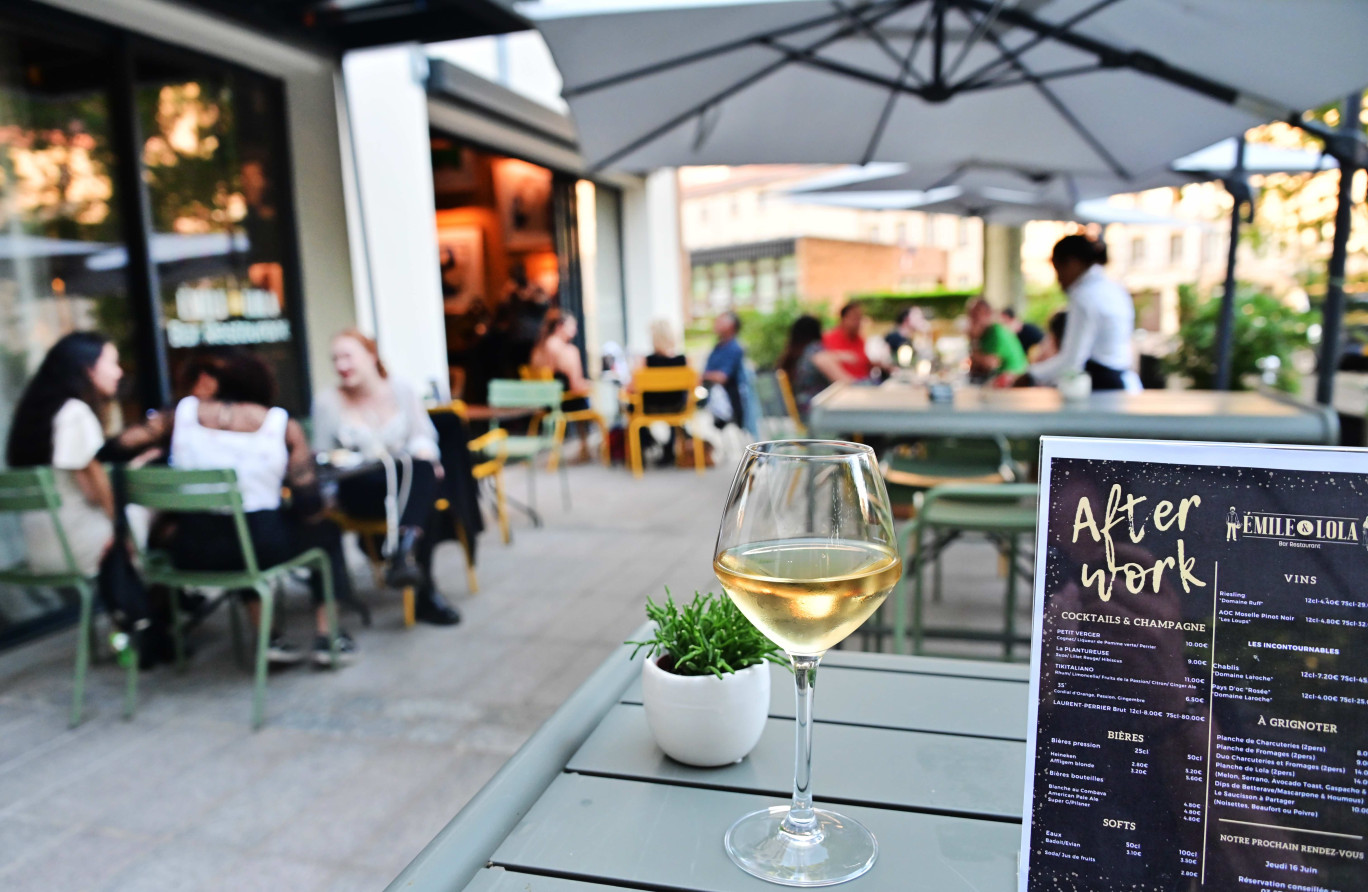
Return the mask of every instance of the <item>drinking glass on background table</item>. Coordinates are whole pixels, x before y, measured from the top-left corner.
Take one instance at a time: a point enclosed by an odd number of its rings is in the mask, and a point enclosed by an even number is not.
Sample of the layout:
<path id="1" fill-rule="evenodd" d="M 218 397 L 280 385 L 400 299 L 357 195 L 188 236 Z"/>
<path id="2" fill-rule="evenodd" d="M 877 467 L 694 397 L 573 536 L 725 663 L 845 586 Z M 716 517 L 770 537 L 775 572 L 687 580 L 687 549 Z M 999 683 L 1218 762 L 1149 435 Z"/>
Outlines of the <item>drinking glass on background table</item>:
<path id="1" fill-rule="evenodd" d="M 726 501 L 714 556 L 714 571 L 734 603 L 763 632 L 786 651 L 792 661 L 797 692 L 795 781 L 792 806 L 775 806 L 744 816 L 727 831 L 725 845 L 730 858 L 742 869 L 767 881 L 796 886 L 828 885 L 855 878 L 871 868 L 878 853 L 874 836 L 855 820 L 812 805 L 811 752 L 813 686 L 820 657 L 871 617 L 902 574 L 888 500 L 871 447 L 835 441 L 794 440 L 756 443 L 747 448 Z"/>

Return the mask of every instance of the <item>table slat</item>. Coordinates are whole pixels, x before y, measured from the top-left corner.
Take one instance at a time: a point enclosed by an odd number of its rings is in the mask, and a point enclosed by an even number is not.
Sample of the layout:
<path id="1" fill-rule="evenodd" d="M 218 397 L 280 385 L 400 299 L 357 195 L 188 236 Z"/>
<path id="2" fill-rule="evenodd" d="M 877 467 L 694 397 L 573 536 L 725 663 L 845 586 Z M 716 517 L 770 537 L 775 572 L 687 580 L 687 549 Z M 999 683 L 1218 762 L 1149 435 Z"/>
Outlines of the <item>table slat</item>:
<path id="1" fill-rule="evenodd" d="M 557 779 L 493 855 L 494 864 L 616 885 L 686 888 L 700 892 L 756 892 L 775 888 L 736 869 L 725 853 L 721 840 L 729 824 L 748 812 L 773 804 L 768 797 L 567 774 Z M 843 805 L 842 811 L 867 825 L 880 842 L 880 857 L 870 872 L 842 887 L 853 892 L 906 892 L 910 890 L 1009 892 L 1014 889 L 1020 827 L 1012 824 Z"/>
<path id="2" fill-rule="evenodd" d="M 821 668 L 834 667 L 864 669 L 903 674 L 938 675 L 1016 681 L 1029 685 L 1030 667 L 1026 664 L 921 656 L 913 657 L 893 654 L 864 652 L 857 650 L 833 650 L 823 656 Z"/>
<path id="3" fill-rule="evenodd" d="M 1002 819 L 1021 819 L 1025 762 L 1025 743 L 819 723 L 814 724 L 813 768 L 817 800 Z M 793 775 L 794 722 L 790 719 L 770 719 L 754 752 L 742 762 L 724 767 L 704 769 L 689 767 L 666 757 L 653 742 L 642 706 L 620 705 L 612 709 L 566 767 L 570 771 L 649 781 L 659 780 L 702 787 L 765 794 L 782 803 L 791 794 Z"/>
<path id="4" fill-rule="evenodd" d="M 512 871 L 499 867 L 482 869 L 465 889 L 465 892 L 602 892 L 602 890 L 632 888 L 620 886 L 607 886 L 600 884 Z"/>
<path id="5" fill-rule="evenodd" d="M 834 666 L 818 669 L 814 715 L 816 721 L 1009 740 L 1025 741 L 1029 687 L 1024 682 L 876 671 Z M 778 718 L 793 718 L 795 702 L 792 676 L 783 668 L 772 666 L 770 716 Z M 620 698 L 623 703 L 641 704 L 640 678 L 635 679 Z"/>

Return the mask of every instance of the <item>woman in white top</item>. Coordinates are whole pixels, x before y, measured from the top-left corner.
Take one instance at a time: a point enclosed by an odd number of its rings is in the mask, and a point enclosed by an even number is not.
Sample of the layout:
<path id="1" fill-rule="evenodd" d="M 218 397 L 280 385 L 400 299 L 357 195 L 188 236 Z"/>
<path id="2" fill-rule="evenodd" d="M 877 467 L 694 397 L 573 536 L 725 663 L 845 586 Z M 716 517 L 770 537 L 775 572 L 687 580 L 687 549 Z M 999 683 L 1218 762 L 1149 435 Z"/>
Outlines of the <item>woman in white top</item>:
<path id="1" fill-rule="evenodd" d="M 9 436 L 6 459 L 11 467 L 51 466 L 61 503 L 58 514 L 78 571 L 92 577 L 113 535 L 114 500 L 108 476 L 96 456 L 106 440 L 100 414 L 116 393 L 122 375 L 117 348 L 103 336 L 89 331 L 66 334 L 52 346 L 18 402 Z M 29 565 L 35 572 L 64 573 L 70 569 L 48 513 L 28 512 L 22 521 Z M 130 529 L 139 539 L 146 533 L 145 513 L 129 511 Z"/>
<path id="2" fill-rule="evenodd" d="M 312 455 L 302 429 L 283 408 L 273 407 L 275 383 L 269 367 L 251 352 L 239 349 L 204 371 L 215 379 L 214 397 L 203 399 L 189 395 L 176 406 L 171 433 L 170 463 L 174 468 L 235 470 L 249 533 L 259 566 L 270 567 L 293 558 L 309 548 L 321 547 L 330 558 L 335 597 L 341 604 L 353 601 L 337 526 L 321 518 L 322 507 Z M 233 570 L 242 568 L 241 550 L 231 515 L 216 513 L 186 513 L 175 516 L 167 545 L 176 567 L 193 570 Z M 332 658 L 320 579 L 310 579 L 317 616 L 313 661 L 328 666 Z M 300 662 L 305 655 L 276 635 L 271 640 L 270 659 L 276 663 Z M 340 661 L 349 663 L 355 654 L 355 643 L 345 631 L 337 636 Z M 282 505 L 283 486 L 291 488 L 293 503 L 289 512 Z M 259 621 L 259 605 L 254 599 L 248 601 L 252 622 Z"/>
<path id="3" fill-rule="evenodd" d="M 338 478 L 337 502 L 342 511 L 355 518 L 395 521 L 396 547 L 390 555 L 386 581 L 394 587 L 415 586 L 415 615 L 418 620 L 437 625 L 454 625 L 460 621 L 459 613 L 442 598 L 431 583 L 430 567 L 440 519 L 435 511 L 442 475 L 436 430 L 413 387 L 388 375 L 374 341 L 356 330 L 345 330 L 334 336 L 331 355 L 340 386 L 316 394 L 313 409 L 313 446 L 321 454 L 343 449 L 382 463 Z"/>
<path id="4" fill-rule="evenodd" d="M 1107 261 L 1106 245 L 1081 233 L 1063 237 L 1054 247 L 1051 258 L 1060 285 L 1069 296 L 1067 323 L 1058 353 L 1029 367 L 1029 375 L 1037 383 L 1054 383 L 1067 373 L 1080 372 L 1090 376 L 1093 391 L 1139 389 L 1138 377 L 1133 372 L 1132 336 L 1134 331 L 1135 310 L 1131 296 L 1121 285 L 1106 276 L 1102 268 Z"/>

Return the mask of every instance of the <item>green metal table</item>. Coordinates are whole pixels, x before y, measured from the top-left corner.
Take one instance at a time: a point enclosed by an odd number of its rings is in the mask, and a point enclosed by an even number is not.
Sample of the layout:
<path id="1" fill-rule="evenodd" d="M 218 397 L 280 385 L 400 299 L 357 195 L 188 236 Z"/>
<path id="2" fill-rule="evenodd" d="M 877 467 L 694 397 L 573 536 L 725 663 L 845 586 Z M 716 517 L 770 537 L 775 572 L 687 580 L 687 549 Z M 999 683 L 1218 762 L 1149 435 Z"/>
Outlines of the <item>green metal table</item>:
<path id="1" fill-rule="evenodd" d="M 736 869 L 723 850 L 722 836 L 733 821 L 751 810 L 788 800 L 794 763 L 792 676 L 774 667 L 770 721 L 756 750 L 740 763 L 718 769 L 695 769 L 667 759 L 653 743 L 640 702 L 639 666 L 624 647 L 613 654 L 390 885 L 391 890 L 467 890 L 471 892 L 582 892 L 611 889 L 739 891 L 776 888 Z M 880 859 L 868 873 L 845 886 L 853 892 L 943 892 L 956 889 L 1009 892 L 1015 889 L 1026 752 L 1028 673 L 1026 666 L 834 651 L 818 671 L 814 749 L 814 797 L 863 821 L 880 841 Z"/>
<path id="2" fill-rule="evenodd" d="M 813 400 L 808 426 L 821 437 L 859 433 L 877 435 L 947 437 L 1000 435 L 1010 438 L 1032 439 L 1047 435 L 1330 445 L 1339 443 L 1339 420 L 1333 408 L 1306 404 L 1275 392 L 1237 392 L 1153 390 L 1135 393 L 1102 391 L 1079 401 L 1065 401 L 1057 389 L 1044 387 L 1001 389 L 966 387 L 956 390 L 952 402 L 933 403 L 924 387 L 893 381 L 878 387 L 835 384 Z"/>

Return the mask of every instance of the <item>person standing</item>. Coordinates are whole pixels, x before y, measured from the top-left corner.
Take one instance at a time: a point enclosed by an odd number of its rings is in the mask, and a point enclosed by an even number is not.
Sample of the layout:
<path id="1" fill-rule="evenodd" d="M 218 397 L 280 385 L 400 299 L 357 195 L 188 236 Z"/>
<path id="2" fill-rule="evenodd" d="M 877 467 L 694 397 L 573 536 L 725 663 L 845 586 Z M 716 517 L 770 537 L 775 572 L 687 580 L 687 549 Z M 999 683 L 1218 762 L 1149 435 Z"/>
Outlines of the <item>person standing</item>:
<path id="1" fill-rule="evenodd" d="M 824 349 L 834 354 L 841 368 L 850 379 L 860 381 L 870 378 L 873 366 L 866 352 L 862 331 L 864 316 L 863 308 L 859 304 L 852 302 L 842 307 L 838 325 L 824 334 L 822 340 Z"/>
<path id="2" fill-rule="evenodd" d="M 972 343 L 971 354 L 971 374 L 984 379 L 1004 374 L 1014 377 L 1026 371 L 1028 364 L 1026 355 L 1017 336 L 1004 324 L 996 319 L 994 310 L 983 298 L 976 298 L 967 306 L 968 330 Z"/>
<path id="3" fill-rule="evenodd" d="M 1125 288 L 1107 276 L 1102 268 L 1107 262 L 1106 245 L 1081 233 L 1063 237 L 1054 247 L 1051 259 L 1060 285 L 1068 296 L 1068 321 L 1058 354 L 1029 366 L 1029 372 L 1037 383 L 1054 383 L 1070 372 L 1086 374 L 1091 380 L 1093 391 L 1142 389 L 1132 367 L 1134 360 L 1132 344 L 1135 316 L 1134 303 Z"/>
<path id="4" fill-rule="evenodd" d="M 732 423 L 745 428 L 745 414 L 741 384 L 744 374 L 745 352 L 737 338 L 741 325 L 739 317 L 731 310 L 718 314 L 714 322 L 714 332 L 718 340 L 708 358 L 702 378 L 711 385 L 717 385 L 725 394 L 729 405 L 725 409 L 710 399 L 710 405 L 718 429 Z"/>

